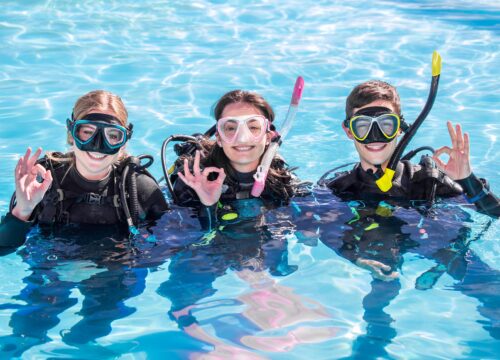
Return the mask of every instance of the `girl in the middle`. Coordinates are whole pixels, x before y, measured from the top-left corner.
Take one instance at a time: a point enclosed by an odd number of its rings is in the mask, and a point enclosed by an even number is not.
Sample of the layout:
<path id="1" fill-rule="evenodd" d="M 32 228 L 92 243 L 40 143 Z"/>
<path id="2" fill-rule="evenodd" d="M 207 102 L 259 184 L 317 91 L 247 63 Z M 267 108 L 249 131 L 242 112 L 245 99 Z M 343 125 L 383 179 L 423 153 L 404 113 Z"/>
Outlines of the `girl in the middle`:
<path id="1" fill-rule="evenodd" d="M 273 124 L 274 112 L 268 102 L 258 93 L 241 90 L 235 90 L 227 93 L 219 99 L 214 110 L 214 116 L 217 122 L 216 140 L 202 140 L 202 151 L 196 151 L 194 158 L 187 156 L 181 156 L 177 163 L 179 169 L 183 168 L 183 172 L 178 170 L 178 179 L 173 186 L 177 204 L 184 206 L 200 206 L 200 216 L 212 218 L 215 212 L 219 220 L 233 220 L 244 215 L 240 208 L 247 208 L 235 204 L 251 198 L 251 191 L 254 181 L 253 177 L 271 140 L 276 134 Z M 281 157 L 274 156 L 265 184 L 265 190 L 259 198 L 266 204 L 280 205 L 287 202 L 295 193 L 298 180 Z M 251 208 L 256 209 L 255 203 Z"/>

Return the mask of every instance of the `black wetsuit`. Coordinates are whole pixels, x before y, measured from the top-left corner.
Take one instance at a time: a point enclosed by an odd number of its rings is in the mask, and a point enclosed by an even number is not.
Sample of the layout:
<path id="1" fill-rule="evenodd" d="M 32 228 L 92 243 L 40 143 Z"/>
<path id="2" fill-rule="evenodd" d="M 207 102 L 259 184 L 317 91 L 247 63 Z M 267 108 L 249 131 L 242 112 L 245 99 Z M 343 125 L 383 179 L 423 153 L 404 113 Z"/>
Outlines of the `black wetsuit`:
<path id="1" fill-rule="evenodd" d="M 201 223 L 204 228 L 211 228 L 220 223 L 223 218 L 224 213 L 233 212 L 239 214 L 238 219 L 242 216 L 246 218 L 254 217 L 261 214 L 261 209 L 253 202 L 243 201 L 249 199 L 255 199 L 250 194 L 253 186 L 254 180 L 253 176 L 255 172 L 243 173 L 235 171 L 234 178 L 226 179 L 222 189 L 222 193 L 218 203 L 208 207 L 203 205 L 200 201 L 195 191 L 178 178 L 174 184 L 174 191 L 178 205 L 193 207 L 198 209 L 198 214 Z M 262 194 L 259 196 L 260 204 L 268 208 L 274 208 L 285 204 L 287 200 L 282 198 L 266 186 Z M 293 194 L 289 194 L 290 197 L 307 192 L 306 183 L 302 182 L 290 171 L 290 184 L 292 184 Z M 280 165 L 285 166 L 284 161 Z"/>
<path id="2" fill-rule="evenodd" d="M 434 167 L 429 157 L 424 157 L 419 166 L 407 161 L 402 161 L 398 164 L 393 180 L 393 186 L 389 191 L 384 193 L 376 186 L 374 174 L 363 170 L 359 163 L 351 170 L 339 173 L 331 180 L 325 182 L 326 186 L 332 190 L 334 194 L 343 199 L 376 200 L 386 200 L 390 199 L 406 201 L 413 200 L 419 200 L 433 202 L 436 197 L 453 197 L 464 193 L 468 199 L 472 199 L 478 210 L 491 216 L 500 216 L 500 200 L 490 191 L 486 180 L 477 178 L 473 173 L 466 179 L 454 181 L 438 169 Z"/>
<path id="3" fill-rule="evenodd" d="M 97 181 L 89 181 L 82 177 L 74 167 L 66 163 L 57 163 L 57 166 L 53 161 L 53 176 L 55 180 L 40 203 L 36 207 L 28 221 L 23 221 L 17 218 L 9 211 L 0 224 L 0 246 L 7 247 L 16 247 L 23 244 L 27 234 L 33 225 L 38 224 L 44 227 L 65 224 L 80 224 L 113 225 L 125 226 L 126 222 L 119 198 L 119 186 L 122 169 L 115 165 L 107 178 Z M 145 172 L 137 172 L 136 176 L 139 207 L 138 217 L 140 221 L 159 219 L 168 208 L 164 195 L 153 178 Z M 42 159 L 41 163 L 45 168 L 50 168 L 49 163 L 46 159 Z"/>

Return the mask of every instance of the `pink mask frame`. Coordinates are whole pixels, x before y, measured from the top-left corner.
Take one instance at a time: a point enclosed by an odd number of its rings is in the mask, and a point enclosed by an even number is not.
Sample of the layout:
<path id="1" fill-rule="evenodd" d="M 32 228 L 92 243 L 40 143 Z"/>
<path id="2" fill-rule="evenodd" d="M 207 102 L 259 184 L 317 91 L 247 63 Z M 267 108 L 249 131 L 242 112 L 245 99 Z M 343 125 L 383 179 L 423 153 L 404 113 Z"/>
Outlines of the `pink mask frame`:
<path id="1" fill-rule="evenodd" d="M 227 143 L 234 143 L 238 138 L 241 130 L 244 126 L 246 131 L 247 131 L 250 139 L 255 143 L 261 141 L 264 135 L 270 130 L 269 123 L 268 119 L 262 115 L 258 114 L 249 114 L 251 115 L 234 116 L 230 116 L 222 118 L 217 121 L 217 132 L 223 141 Z M 231 137 L 226 136 L 224 129 L 224 125 L 229 121 L 234 121 L 238 123 L 237 128 L 233 136 Z M 256 136 L 254 136 L 248 125 L 249 120 L 258 120 L 261 127 L 261 132 Z"/>

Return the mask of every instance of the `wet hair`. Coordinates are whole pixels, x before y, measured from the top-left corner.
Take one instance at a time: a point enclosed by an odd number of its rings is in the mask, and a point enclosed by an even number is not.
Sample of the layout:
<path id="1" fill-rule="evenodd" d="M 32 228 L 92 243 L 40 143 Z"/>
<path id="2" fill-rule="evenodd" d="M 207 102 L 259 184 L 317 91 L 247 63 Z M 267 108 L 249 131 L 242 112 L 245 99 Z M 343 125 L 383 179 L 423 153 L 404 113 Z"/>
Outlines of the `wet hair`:
<path id="1" fill-rule="evenodd" d="M 73 109 L 73 119 L 78 120 L 82 119 L 90 113 L 93 113 L 101 111 L 113 111 L 115 116 L 123 127 L 127 127 L 128 121 L 128 113 L 123 102 L 120 97 L 110 92 L 102 90 L 94 90 L 80 97 L 76 102 Z M 72 146 L 73 142 L 71 134 L 68 133 L 68 144 Z"/>
<path id="2" fill-rule="evenodd" d="M 94 90 L 80 97 L 75 103 L 72 114 L 74 120 L 78 120 L 82 119 L 90 113 L 113 110 L 114 115 L 119 121 L 120 125 L 127 127 L 128 123 L 128 113 L 123 102 L 119 96 L 104 90 Z M 54 152 L 48 152 L 47 157 L 51 160 L 57 162 L 68 162 L 74 165 L 75 160 L 73 152 L 69 152 L 63 156 L 54 156 Z M 67 141 L 68 145 L 73 145 L 73 136 L 68 132 L 67 135 Z M 124 151 L 119 160 L 121 160 L 128 156 Z"/>
<path id="3" fill-rule="evenodd" d="M 269 103 L 259 94 L 255 92 L 246 91 L 242 90 L 234 90 L 227 93 L 220 98 L 215 105 L 213 109 L 213 115 L 216 121 L 220 119 L 225 108 L 227 106 L 234 103 L 245 103 L 251 105 L 259 110 L 271 123 L 274 121 L 275 115 L 273 110 Z"/>
<path id="4" fill-rule="evenodd" d="M 377 100 L 384 100 L 390 102 L 398 115 L 401 115 L 401 105 L 399 96 L 395 87 L 386 82 L 378 80 L 372 80 L 365 82 L 358 85 L 353 89 L 347 98 L 345 110 L 347 120 L 353 116 L 353 109 L 361 107 Z"/>
<path id="5" fill-rule="evenodd" d="M 213 115 L 216 121 L 221 118 L 223 112 L 226 106 L 236 103 L 243 103 L 251 105 L 257 109 L 272 123 L 275 117 L 274 111 L 269 103 L 259 94 L 255 92 L 240 90 L 233 90 L 222 96 L 216 103 L 213 109 Z M 271 191 L 273 197 L 286 201 L 293 196 L 294 192 L 292 184 L 292 175 L 291 171 L 281 157 L 275 156 L 272 161 L 266 181 L 266 185 Z M 237 186 L 236 171 L 230 164 L 230 161 L 224 152 L 223 148 L 218 145 L 214 140 L 205 139 L 201 141 L 203 159 L 201 161 L 204 167 L 213 166 L 223 168 L 227 176 L 225 182 L 230 186 Z M 265 149 L 264 154 L 267 150 L 267 145 Z M 270 129 L 275 129 L 272 125 Z M 183 160 L 183 156 L 178 160 Z M 177 164 L 181 165 L 182 161 Z"/>

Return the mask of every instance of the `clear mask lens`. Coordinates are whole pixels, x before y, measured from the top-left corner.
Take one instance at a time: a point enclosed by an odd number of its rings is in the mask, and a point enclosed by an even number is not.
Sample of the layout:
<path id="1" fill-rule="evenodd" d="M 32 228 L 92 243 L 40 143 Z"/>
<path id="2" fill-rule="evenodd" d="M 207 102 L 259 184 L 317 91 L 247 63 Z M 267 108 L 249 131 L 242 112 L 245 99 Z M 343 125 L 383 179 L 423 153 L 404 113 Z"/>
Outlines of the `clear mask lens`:
<path id="1" fill-rule="evenodd" d="M 361 141 L 367 138 L 375 123 L 379 126 L 378 127 L 386 139 L 390 139 L 396 136 L 399 130 L 400 126 L 400 121 L 399 117 L 395 114 L 384 114 L 377 117 L 372 117 L 364 115 L 354 116 L 350 121 L 350 125 L 352 132 L 356 139 Z"/>
<path id="2" fill-rule="evenodd" d="M 263 115 L 247 115 L 243 116 L 222 118 L 218 120 L 218 130 L 219 134 L 225 142 L 232 143 L 240 136 L 247 135 L 253 142 L 257 142 L 261 140 L 263 135 L 267 132 L 267 125 L 268 121 Z"/>

